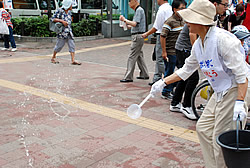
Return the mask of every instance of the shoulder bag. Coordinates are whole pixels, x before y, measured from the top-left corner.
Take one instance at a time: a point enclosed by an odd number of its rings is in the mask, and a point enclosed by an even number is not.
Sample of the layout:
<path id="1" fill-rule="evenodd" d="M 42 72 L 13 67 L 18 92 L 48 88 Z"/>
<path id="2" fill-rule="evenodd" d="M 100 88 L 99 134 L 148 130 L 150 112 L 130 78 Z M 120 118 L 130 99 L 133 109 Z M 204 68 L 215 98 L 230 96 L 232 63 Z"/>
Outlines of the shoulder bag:
<path id="1" fill-rule="evenodd" d="M 0 12 L 0 34 L 9 35 L 9 29 L 7 24 L 5 20 L 5 19 L 2 18 L 2 9 Z"/>

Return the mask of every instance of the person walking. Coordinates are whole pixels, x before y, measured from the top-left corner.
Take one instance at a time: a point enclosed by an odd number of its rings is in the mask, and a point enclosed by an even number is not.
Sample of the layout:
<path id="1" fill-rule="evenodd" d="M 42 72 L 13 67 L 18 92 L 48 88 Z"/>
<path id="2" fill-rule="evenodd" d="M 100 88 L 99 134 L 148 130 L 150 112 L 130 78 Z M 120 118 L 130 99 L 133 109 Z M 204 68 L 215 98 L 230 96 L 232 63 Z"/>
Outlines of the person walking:
<path id="1" fill-rule="evenodd" d="M 63 0 L 62 4 L 63 4 L 62 8 L 59 8 L 55 13 L 52 18 L 53 20 L 53 22 L 58 22 L 62 23 L 64 27 L 62 32 L 57 35 L 57 41 L 54 50 L 53 55 L 51 61 L 51 63 L 55 63 L 53 64 L 59 63 L 56 59 L 56 54 L 61 51 L 61 50 L 67 42 L 69 49 L 69 50 L 71 57 L 72 65 L 81 65 L 81 63 L 75 61 L 75 47 L 74 38 L 71 27 L 72 19 L 72 12 L 71 14 L 72 6 L 72 0 Z"/>
<path id="2" fill-rule="evenodd" d="M 3 4 L 4 3 L 0 2 L 0 18 L 4 19 L 5 20 L 9 30 L 9 35 L 4 35 L 3 40 L 4 38 L 4 48 L 1 49 L 2 51 L 9 50 L 9 43 L 11 43 L 11 47 L 12 47 L 11 51 L 13 52 L 17 51 L 16 45 L 13 35 L 13 25 L 11 21 L 11 15 L 3 8 Z"/>
<path id="3" fill-rule="evenodd" d="M 198 71 L 196 71 L 186 80 L 180 80 L 177 84 L 173 98 L 170 105 L 170 111 L 177 112 L 181 112 L 188 118 L 192 120 L 197 119 L 193 112 L 192 108 L 191 107 L 191 97 L 193 92 L 197 85 L 199 80 L 199 76 Z M 187 24 L 185 24 L 183 29 L 180 33 L 176 42 L 175 49 L 176 47 L 176 53 L 177 61 L 176 66 L 179 70 L 184 65 L 185 61 L 185 59 L 189 57 L 192 46 L 198 35 L 190 33 L 189 34 L 189 30 Z M 181 103 L 182 98 L 184 93 L 183 103 Z"/>
<path id="4" fill-rule="evenodd" d="M 155 71 L 152 82 L 148 84 L 151 85 L 163 77 L 161 76 L 164 75 L 164 61 L 162 55 L 162 50 L 160 40 L 160 36 L 164 22 L 172 15 L 172 8 L 168 2 L 168 0 L 157 0 L 158 5 L 160 6 L 157 13 L 155 21 L 153 26 L 150 30 L 143 34 L 142 35 L 143 38 L 147 38 L 150 35 L 156 32 L 156 39 L 155 52 L 156 58 L 155 67 Z"/>
<path id="5" fill-rule="evenodd" d="M 216 142 L 216 137 L 223 132 L 236 128 L 236 124 L 235 120 L 239 117 L 241 121 L 244 121 L 243 127 L 244 127 L 250 103 L 250 83 L 248 82 L 250 77 L 250 71 L 249 67 L 245 61 L 245 55 L 240 40 L 231 33 L 218 27 L 215 27 L 214 16 L 216 12 L 215 6 L 207 0 L 194 0 L 188 8 L 178 12 L 188 25 L 190 32 L 200 35 L 199 37 L 195 42 L 191 51 L 191 55 L 185 60 L 184 66 L 171 75 L 163 79 L 156 82 L 151 89 L 151 94 L 155 95 L 161 92 L 163 87 L 179 80 L 185 80 L 194 72 L 199 68 L 207 78 L 214 91 L 214 93 L 209 100 L 200 118 L 197 123 L 196 128 L 202 151 L 206 168 L 224 168 L 226 167 L 221 148 Z"/>
<path id="6" fill-rule="evenodd" d="M 132 21 L 131 21 L 127 19 L 122 15 L 120 15 L 120 20 L 124 22 L 128 28 L 131 28 L 131 35 L 132 41 L 130 51 L 131 49 L 130 54 L 127 63 L 127 69 L 123 79 L 119 81 L 122 82 L 133 82 L 133 76 L 135 68 L 135 64 L 137 63 L 140 70 L 140 75 L 136 78 L 139 79 L 145 80 L 149 79 L 149 76 L 147 67 L 144 58 L 142 49 L 144 42 L 144 38 L 143 40 L 142 34 L 145 33 L 146 29 L 145 13 L 143 8 L 139 4 L 138 0 L 129 0 L 129 4 L 130 8 L 134 10 L 135 12 L 134 16 Z"/>
<path id="7" fill-rule="evenodd" d="M 183 29 L 184 23 L 183 19 L 177 14 L 177 11 L 181 10 L 186 8 L 186 2 L 183 0 L 174 0 L 172 4 L 172 9 L 173 13 L 171 17 L 167 19 L 164 23 L 160 38 L 161 45 L 162 49 L 162 56 L 164 60 L 165 68 L 164 77 L 171 75 L 174 71 L 176 63 L 176 58 L 175 45 L 180 32 Z M 167 99 L 172 99 L 173 96 L 172 93 L 174 85 L 172 84 L 165 87 L 162 92 L 162 98 Z"/>

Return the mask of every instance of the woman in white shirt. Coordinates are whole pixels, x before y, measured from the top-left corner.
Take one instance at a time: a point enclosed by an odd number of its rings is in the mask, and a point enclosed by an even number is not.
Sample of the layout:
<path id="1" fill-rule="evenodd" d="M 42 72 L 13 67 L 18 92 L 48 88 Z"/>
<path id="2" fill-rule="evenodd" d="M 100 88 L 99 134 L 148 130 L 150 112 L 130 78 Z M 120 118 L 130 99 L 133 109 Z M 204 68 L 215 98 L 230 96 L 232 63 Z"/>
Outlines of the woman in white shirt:
<path id="1" fill-rule="evenodd" d="M 216 13 L 215 6 L 210 1 L 204 0 L 194 0 L 192 4 L 186 9 L 177 12 L 187 22 L 190 32 L 200 35 L 194 44 L 191 52 L 191 56 L 187 58 L 183 67 L 170 76 L 156 82 L 151 89 L 151 94 L 161 93 L 163 87 L 171 83 L 181 80 L 186 80 L 194 72 L 199 68 L 201 70 L 208 80 L 215 92 L 210 99 L 197 124 L 196 127 L 206 167 L 211 168 L 222 168 L 226 167 L 223 157 L 221 149 L 216 142 L 216 137 L 221 133 L 235 128 L 236 124 L 235 121 L 239 115 L 241 121 L 245 121 L 250 103 L 250 85 L 248 82 L 250 76 L 249 73 L 249 67 L 245 61 L 244 50 L 239 39 L 229 32 L 214 26 L 215 24 L 213 20 Z"/>

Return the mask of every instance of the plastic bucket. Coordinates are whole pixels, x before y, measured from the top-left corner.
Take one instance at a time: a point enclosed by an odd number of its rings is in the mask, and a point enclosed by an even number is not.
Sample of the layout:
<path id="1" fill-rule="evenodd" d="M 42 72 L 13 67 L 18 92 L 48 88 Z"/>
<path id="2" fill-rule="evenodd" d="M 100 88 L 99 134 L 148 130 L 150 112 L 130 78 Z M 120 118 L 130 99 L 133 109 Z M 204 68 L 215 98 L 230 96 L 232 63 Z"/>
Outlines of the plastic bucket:
<path id="1" fill-rule="evenodd" d="M 225 132 L 219 135 L 216 140 L 219 145 L 221 146 L 225 162 L 228 168 L 250 168 L 250 131 L 244 130 L 239 130 L 238 127 L 238 122 L 240 121 L 237 121 L 237 128 L 238 129 Z"/>

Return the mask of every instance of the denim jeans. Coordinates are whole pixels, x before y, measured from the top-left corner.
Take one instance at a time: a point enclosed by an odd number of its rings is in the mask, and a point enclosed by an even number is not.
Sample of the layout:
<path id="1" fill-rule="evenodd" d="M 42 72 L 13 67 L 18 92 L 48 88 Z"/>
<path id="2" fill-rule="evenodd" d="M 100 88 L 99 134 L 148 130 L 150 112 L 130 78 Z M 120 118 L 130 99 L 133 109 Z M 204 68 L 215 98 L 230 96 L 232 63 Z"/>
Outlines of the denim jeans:
<path id="1" fill-rule="evenodd" d="M 13 30 L 11 26 L 8 26 L 9 30 L 9 35 L 4 35 L 4 46 L 5 48 L 9 48 L 9 41 L 11 44 L 12 48 L 16 48 L 15 40 L 14 39 L 13 34 Z"/>
<path id="2" fill-rule="evenodd" d="M 167 55 L 169 61 L 168 63 L 165 59 L 164 61 L 165 67 L 164 78 L 172 74 L 173 74 L 175 68 L 176 62 L 176 55 Z M 170 84 L 165 87 L 164 88 L 162 92 L 163 93 L 170 92 L 172 91 L 175 84 L 173 83 L 171 84 Z"/>

